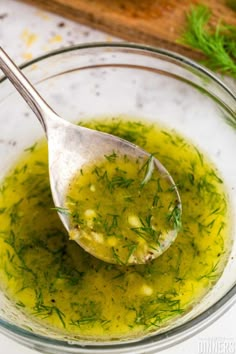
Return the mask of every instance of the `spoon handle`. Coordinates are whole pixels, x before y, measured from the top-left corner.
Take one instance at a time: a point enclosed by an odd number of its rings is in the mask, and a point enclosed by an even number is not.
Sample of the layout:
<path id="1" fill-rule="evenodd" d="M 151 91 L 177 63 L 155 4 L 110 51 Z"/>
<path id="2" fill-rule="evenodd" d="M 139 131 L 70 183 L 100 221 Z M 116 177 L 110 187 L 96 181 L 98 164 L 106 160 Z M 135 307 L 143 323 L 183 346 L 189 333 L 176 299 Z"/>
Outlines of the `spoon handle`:
<path id="1" fill-rule="evenodd" d="M 6 76 L 11 82 L 36 115 L 44 130 L 47 135 L 47 120 L 54 116 L 56 114 L 47 104 L 41 96 L 31 84 L 18 67 L 14 63 L 2 48 L 0 46 L 0 68 Z"/>

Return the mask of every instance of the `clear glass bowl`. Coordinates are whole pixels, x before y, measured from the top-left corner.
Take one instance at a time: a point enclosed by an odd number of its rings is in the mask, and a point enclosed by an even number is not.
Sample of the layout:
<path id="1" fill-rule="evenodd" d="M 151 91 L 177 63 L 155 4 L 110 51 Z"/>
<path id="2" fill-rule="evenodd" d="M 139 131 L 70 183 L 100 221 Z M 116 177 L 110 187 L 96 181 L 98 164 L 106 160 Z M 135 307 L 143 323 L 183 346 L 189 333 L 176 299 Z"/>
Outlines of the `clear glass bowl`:
<path id="1" fill-rule="evenodd" d="M 125 115 L 163 123 L 181 133 L 207 153 L 221 172 L 229 193 L 233 221 L 236 217 L 236 166 L 235 162 L 236 140 L 236 96 L 209 71 L 188 59 L 165 50 L 130 44 L 103 44 L 77 46 L 60 50 L 34 60 L 23 66 L 24 72 L 60 116 L 73 121 L 99 116 L 110 116 Z M 130 341 L 114 342 L 75 342 L 68 336 L 63 336 L 54 331 L 44 330 L 38 325 L 33 325 L 33 332 L 28 330 L 29 320 L 18 311 L 2 291 L 0 294 L 0 330 L 20 343 L 43 352 L 52 354 L 79 353 L 154 353 L 180 342 L 206 327 L 232 306 L 236 298 L 236 228 L 233 222 L 232 236 L 233 242 L 230 257 L 223 274 L 212 290 L 190 311 L 162 332 Z M 44 135 L 42 128 L 25 103 L 8 81 L 3 78 L 0 82 L 0 154 L 1 178 L 23 150 Z"/>

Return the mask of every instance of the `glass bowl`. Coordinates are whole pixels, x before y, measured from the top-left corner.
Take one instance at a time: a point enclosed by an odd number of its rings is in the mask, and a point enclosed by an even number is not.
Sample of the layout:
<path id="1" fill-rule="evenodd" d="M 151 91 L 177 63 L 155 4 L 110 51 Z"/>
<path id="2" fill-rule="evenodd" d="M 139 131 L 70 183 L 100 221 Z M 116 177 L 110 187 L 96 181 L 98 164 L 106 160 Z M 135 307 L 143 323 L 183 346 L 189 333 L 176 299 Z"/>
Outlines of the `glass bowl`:
<path id="1" fill-rule="evenodd" d="M 111 116 L 123 115 L 145 119 L 149 122 L 160 122 L 182 134 L 206 152 L 219 170 L 225 181 L 229 195 L 233 221 L 236 215 L 236 166 L 235 162 L 236 140 L 236 96 L 208 70 L 188 59 L 175 53 L 140 45 L 96 43 L 62 49 L 31 61 L 22 67 L 24 72 L 58 114 L 67 119 L 73 121 L 99 116 Z M 52 354 L 79 353 L 155 353 L 186 339 L 210 324 L 232 306 L 236 298 L 236 230 L 233 222 L 232 231 L 232 247 L 229 259 L 222 276 L 209 293 L 194 307 L 162 332 L 131 340 L 108 342 L 76 341 L 68 336 L 63 336 L 55 331 L 45 331 L 38 325 L 32 326 L 28 318 L 19 311 L 4 293 L 0 291 L 0 330 L 13 339 L 27 346 L 43 352 Z M 2 78 L 0 82 L 0 148 L 1 178 L 23 150 L 44 135 L 42 128 L 25 103 L 8 81 Z"/>

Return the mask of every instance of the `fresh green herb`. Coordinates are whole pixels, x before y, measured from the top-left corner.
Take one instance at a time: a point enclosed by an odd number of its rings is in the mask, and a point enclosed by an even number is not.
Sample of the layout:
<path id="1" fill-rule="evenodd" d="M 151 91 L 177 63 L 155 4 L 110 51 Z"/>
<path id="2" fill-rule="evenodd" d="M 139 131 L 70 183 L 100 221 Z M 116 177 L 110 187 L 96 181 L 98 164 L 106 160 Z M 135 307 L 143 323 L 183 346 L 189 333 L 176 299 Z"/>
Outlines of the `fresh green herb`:
<path id="1" fill-rule="evenodd" d="M 82 327 L 80 326 L 85 325 L 87 325 L 86 324 L 98 322 L 102 324 L 100 325 L 104 325 L 103 326 L 111 322 L 110 320 L 104 320 L 100 318 L 99 319 L 97 315 L 92 315 L 94 316 L 85 316 L 80 319 L 76 320 L 71 320 L 70 324 L 74 326 Z"/>
<path id="2" fill-rule="evenodd" d="M 104 325 L 110 322 L 109 320 L 103 318 L 101 312 L 101 304 L 94 301 L 87 301 L 84 303 L 72 302 L 71 305 L 74 311 L 77 315 L 78 319 L 74 320 L 73 318 L 70 323 L 71 325 L 80 327 L 80 326 L 88 324 L 94 324 L 97 322 L 103 325 Z"/>
<path id="3" fill-rule="evenodd" d="M 189 45 L 191 47 L 199 50 L 206 55 L 207 59 L 203 62 L 212 69 L 236 77 L 236 26 L 220 23 L 215 27 L 210 26 L 211 9 L 204 5 L 197 5 L 192 7 L 190 11 L 186 16 L 187 22 L 185 31 L 178 42 Z"/>
<path id="4" fill-rule="evenodd" d="M 207 174 L 209 175 L 215 179 L 218 183 L 223 184 L 223 180 L 219 177 L 213 169 L 211 169 L 211 171 Z"/>
<path id="5" fill-rule="evenodd" d="M 188 179 L 191 185 L 193 186 L 195 181 L 195 178 L 193 173 L 189 173 L 187 174 L 188 178 Z"/>
<path id="6" fill-rule="evenodd" d="M 111 177 L 113 178 L 109 178 L 108 173 L 109 172 L 105 171 L 101 174 L 101 171 L 97 168 L 95 168 L 93 172 L 94 173 L 98 176 L 98 180 L 100 181 L 102 180 L 108 188 L 109 192 L 113 192 L 115 188 L 128 188 L 134 181 L 134 179 L 124 177 L 123 175 L 115 175 Z"/>
<path id="7" fill-rule="evenodd" d="M 225 224 L 226 223 L 222 222 L 218 230 L 217 235 L 218 237 L 221 233 L 221 231 L 225 228 Z"/>
<path id="8" fill-rule="evenodd" d="M 113 256 L 117 263 L 117 264 L 124 265 L 125 264 L 119 257 L 117 253 L 117 252 L 113 246 L 112 248 L 112 252 Z"/>
<path id="9" fill-rule="evenodd" d="M 165 321 L 177 315 L 177 314 L 181 314 L 185 311 L 180 307 L 180 300 L 175 299 L 176 295 L 171 293 L 166 293 L 162 294 L 158 294 L 156 298 L 152 299 L 149 302 L 148 300 L 143 303 L 137 311 L 134 307 L 133 309 L 136 313 L 136 317 L 135 322 L 139 325 L 143 325 L 147 329 L 151 327 L 159 327 Z"/>
<path id="10" fill-rule="evenodd" d="M 155 207 L 157 207 L 158 203 L 158 202 L 160 198 L 157 193 L 155 194 L 154 194 L 152 206 Z"/>
<path id="11" fill-rule="evenodd" d="M 154 229 L 151 222 L 152 216 L 151 214 L 147 215 L 144 221 L 142 218 L 139 218 L 142 225 L 141 227 L 135 227 L 130 229 L 137 234 L 139 236 L 147 241 L 150 239 L 158 243 L 158 240 L 161 233 L 160 231 Z"/>
<path id="12" fill-rule="evenodd" d="M 65 315 L 59 308 L 54 305 L 50 306 L 49 305 L 45 305 L 44 302 L 43 298 L 42 291 L 36 291 L 36 302 L 34 308 L 34 315 L 41 316 L 39 317 L 45 318 L 49 317 L 55 314 L 56 314 L 59 319 L 61 322 L 64 328 L 66 327 L 65 320 L 64 322 Z"/>
<path id="13" fill-rule="evenodd" d="M 94 226 L 98 227 L 101 225 L 102 225 L 104 229 L 106 234 L 109 236 L 109 235 L 113 235 L 116 230 L 118 227 L 118 222 L 120 215 L 114 214 L 107 214 L 106 217 L 102 217 L 102 215 L 98 214 L 97 215 L 97 216 L 93 218 Z"/>
<path id="14" fill-rule="evenodd" d="M 133 253 L 134 253 L 137 248 L 137 244 L 133 243 L 128 243 L 130 244 L 127 244 L 124 246 L 123 247 L 128 249 L 129 253 L 128 251 L 128 255 L 127 258 L 126 263 L 128 263 L 129 259 Z"/>
<path id="15" fill-rule="evenodd" d="M 117 154 L 114 152 L 110 155 L 104 155 L 105 158 L 110 162 L 115 162 L 117 158 Z"/>
<path id="16" fill-rule="evenodd" d="M 130 187 L 130 186 L 134 181 L 134 179 L 130 178 L 126 178 L 122 176 L 113 176 L 110 182 L 111 188 L 112 189 L 113 189 L 117 187 L 122 188 L 126 188 Z"/>
<path id="17" fill-rule="evenodd" d="M 52 210 L 56 210 L 58 213 L 66 215 L 71 215 L 70 210 L 69 212 L 68 208 L 62 207 L 54 207 L 50 209 Z"/>
<path id="18" fill-rule="evenodd" d="M 25 173 L 28 167 L 28 166 L 29 165 L 25 164 L 19 169 L 20 168 L 15 168 L 14 172 L 13 172 L 15 175 L 23 173 Z"/>
<path id="19" fill-rule="evenodd" d="M 98 321 L 98 319 L 96 315 L 92 316 L 87 316 L 86 318 L 86 316 L 80 319 L 75 321 L 73 320 L 69 323 L 72 325 L 80 327 L 81 325 L 85 325 L 89 323 L 92 323 Z"/>
<path id="20" fill-rule="evenodd" d="M 202 166 L 203 166 L 204 162 L 204 159 L 202 153 L 200 153 L 200 152 L 195 146 L 194 148 L 195 150 L 199 159 Z"/>
<path id="21" fill-rule="evenodd" d="M 168 221 L 173 223 L 174 227 L 177 231 L 180 231 L 182 227 L 181 214 L 181 207 L 180 209 L 179 205 L 174 205 L 174 206 L 170 212 L 167 216 Z"/>
<path id="22" fill-rule="evenodd" d="M 37 160 L 35 162 L 36 167 L 37 166 L 38 166 L 42 167 L 47 165 L 47 163 L 43 161 Z"/>
<path id="23" fill-rule="evenodd" d="M 22 217 L 22 210 L 20 213 L 19 208 L 20 204 L 22 203 L 24 199 L 22 197 L 18 202 L 14 203 L 8 210 L 10 219 L 11 225 L 14 225 L 18 223 Z"/>
<path id="24" fill-rule="evenodd" d="M 118 226 L 118 220 L 120 216 L 121 215 L 114 214 L 110 214 L 108 215 L 112 217 L 112 221 L 110 226 L 110 230 L 112 229 L 116 229 Z"/>
<path id="25" fill-rule="evenodd" d="M 163 187 L 162 189 L 160 178 L 158 178 L 157 181 L 157 192 L 163 192 Z"/>
<path id="26" fill-rule="evenodd" d="M 204 156 L 204 161 L 194 150 L 193 146 L 170 131 L 170 137 L 160 132 L 160 127 L 151 131 L 149 125 L 145 131 L 145 125 L 113 120 L 110 124 L 100 124 L 112 134 L 112 124 L 121 136 L 130 130 L 136 143 L 146 140 L 146 151 L 157 151 L 157 155 L 169 169 L 176 181 L 182 181 L 178 184 L 184 207 L 184 223 L 178 238 L 162 256 L 147 264 L 129 266 L 128 257 L 134 258 L 147 247 L 154 249 L 152 237 L 158 240 L 155 244 L 156 250 L 161 240 L 157 231 L 161 226 L 158 221 L 159 214 L 165 209 L 162 219 L 169 228 L 166 215 L 177 228 L 179 224 L 178 210 L 174 210 L 175 203 L 164 179 L 157 180 L 154 172 L 145 189 L 152 188 L 140 197 L 140 181 L 134 178 L 125 167 L 126 161 L 121 161 L 120 168 L 106 160 L 108 174 L 104 175 L 105 170 L 104 165 L 98 166 L 87 180 L 87 170 L 80 174 L 80 178 L 85 179 L 86 188 L 77 189 L 79 197 L 83 193 L 81 200 L 75 195 L 68 197 L 68 205 L 72 206 L 71 213 L 75 227 L 79 224 L 86 228 L 90 223 L 96 237 L 102 235 L 101 248 L 105 243 L 113 245 L 114 261 L 116 256 L 119 264 L 111 264 L 101 261 L 90 255 L 74 242 L 69 241 L 68 236 L 58 219 L 51 197 L 45 152 L 45 145 L 39 145 L 36 151 L 25 155 L 4 180 L 4 195 L 0 194 L 0 216 L 1 220 L 0 241 L 1 245 L 0 250 L 1 282 L 6 285 L 6 292 L 20 310 L 30 316 L 33 325 L 35 320 L 60 331 L 64 328 L 72 336 L 93 336 L 99 339 L 125 333 L 131 337 L 139 332 L 145 335 L 149 332 L 161 328 L 187 311 L 199 300 L 199 293 L 205 294 L 220 276 L 228 256 L 228 205 L 223 183 L 217 171 Z M 135 179 L 127 189 L 125 180 L 117 181 L 124 187 L 111 186 L 113 176 Z M 141 227 L 131 232 L 131 239 L 127 237 L 127 232 L 133 224 Z M 121 205 L 120 210 L 112 201 L 116 196 Z M 85 201 L 89 194 L 93 196 L 86 206 Z M 90 193 L 92 184 L 96 187 L 95 193 Z M 109 192 L 109 182 L 114 193 Z M 162 199 L 162 191 L 168 201 Z M 176 170 L 176 159 L 180 166 Z M 105 203 L 111 201 L 106 210 Z M 105 191 L 109 198 L 104 200 Z M 96 184 L 101 177 L 101 183 Z M 61 212 L 67 212 L 64 207 Z"/>
<path id="27" fill-rule="evenodd" d="M 23 150 L 26 152 L 27 152 L 27 151 L 32 153 L 33 152 L 34 152 L 38 144 L 37 142 L 35 143 L 31 146 Z"/>
<path id="28" fill-rule="evenodd" d="M 205 274 L 198 278 L 198 280 L 200 280 L 204 278 L 211 280 L 214 280 L 218 278 L 219 276 L 218 271 L 217 273 L 219 262 L 216 262 L 216 263 L 212 265 L 211 269 Z"/>
<path id="29" fill-rule="evenodd" d="M 134 201 L 134 199 L 130 196 L 125 196 L 124 199 L 125 202 L 133 203 Z"/>

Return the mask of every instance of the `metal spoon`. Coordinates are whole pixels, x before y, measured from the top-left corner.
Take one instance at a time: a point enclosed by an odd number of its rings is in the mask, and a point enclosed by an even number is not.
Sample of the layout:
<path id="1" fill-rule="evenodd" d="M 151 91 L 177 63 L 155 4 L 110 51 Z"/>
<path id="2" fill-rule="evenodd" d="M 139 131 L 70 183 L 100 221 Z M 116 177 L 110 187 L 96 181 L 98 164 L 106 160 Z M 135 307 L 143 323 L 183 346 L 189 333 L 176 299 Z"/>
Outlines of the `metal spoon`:
<path id="1" fill-rule="evenodd" d="M 44 130 L 48 141 L 49 161 L 49 170 L 51 189 L 55 205 L 64 209 L 66 195 L 69 183 L 77 171 L 78 171 L 87 164 L 100 159 L 114 152 L 134 158 L 142 158 L 147 160 L 151 155 L 135 145 L 118 137 L 76 125 L 62 119 L 53 110 L 44 100 L 20 70 L 9 57 L 4 50 L 0 47 L 0 67 L 7 77 L 12 83 L 36 115 Z M 170 245 L 174 240 L 177 234 L 177 230 L 173 227 L 159 242 L 160 246 L 157 252 L 152 252 L 147 248 L 140 258 L 131 257 L 127 264 L 138 263 L 144 263 L 162 254 Z M 166 169 L 158 160 L 153 158 L 153 167 L 157 169 L 161 176 L 167 180 L 175 194 L 176 206 L 181 212 L 181 200 L 176 186 L 172 178 Z M 114 257 L 104 259 L 101 249 L 94 244 L 91 248 L 80 242 L 80 238 L 76 236 L 75 241 L 81 245 L 87 252 L 91 253 L 96 257 L 112 263 L 117 263 Z M 73 227 L 69 217 L 66 213 L 58 213 L 66 229 L 69 233 Z"/>

